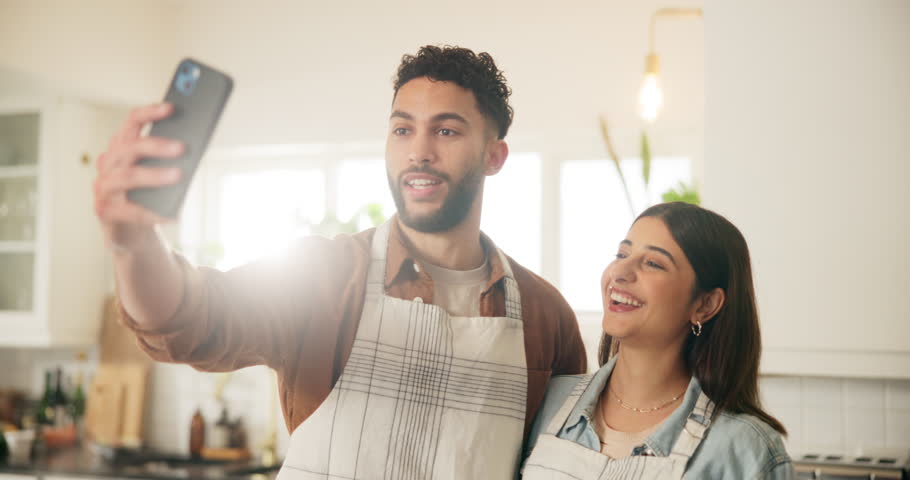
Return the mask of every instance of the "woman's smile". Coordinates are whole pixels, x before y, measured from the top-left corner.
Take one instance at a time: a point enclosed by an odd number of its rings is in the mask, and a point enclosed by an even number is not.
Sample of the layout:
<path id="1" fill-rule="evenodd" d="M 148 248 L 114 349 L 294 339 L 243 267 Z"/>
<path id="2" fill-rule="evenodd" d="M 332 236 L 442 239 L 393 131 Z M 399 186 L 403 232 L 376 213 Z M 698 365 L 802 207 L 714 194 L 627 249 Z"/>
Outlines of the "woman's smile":
<path id="1" fill-rule="evenodd" d="M 608 294 L 610 301 L 608 307 L 609 311 L 620 313 L 633 311 L 645 306 L 645 302 L 626 291 L 610 286 L 608 289 Z"/>

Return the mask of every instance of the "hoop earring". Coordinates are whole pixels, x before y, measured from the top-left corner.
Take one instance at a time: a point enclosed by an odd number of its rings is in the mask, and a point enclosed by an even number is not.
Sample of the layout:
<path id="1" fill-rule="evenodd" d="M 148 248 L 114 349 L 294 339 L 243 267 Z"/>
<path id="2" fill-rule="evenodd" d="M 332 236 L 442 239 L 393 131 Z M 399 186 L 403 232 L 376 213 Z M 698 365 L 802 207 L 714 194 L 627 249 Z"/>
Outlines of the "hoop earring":
<path id="1" fill-rule="evenodd" d="M 702 331 L 702 325 L 699 321 L 695 321 L 695 325 L 691 325 L 691 329 L 693 334 L 696 336 L 700 336 Z M 696 328 L 697 325 L 697 330 Z"/>

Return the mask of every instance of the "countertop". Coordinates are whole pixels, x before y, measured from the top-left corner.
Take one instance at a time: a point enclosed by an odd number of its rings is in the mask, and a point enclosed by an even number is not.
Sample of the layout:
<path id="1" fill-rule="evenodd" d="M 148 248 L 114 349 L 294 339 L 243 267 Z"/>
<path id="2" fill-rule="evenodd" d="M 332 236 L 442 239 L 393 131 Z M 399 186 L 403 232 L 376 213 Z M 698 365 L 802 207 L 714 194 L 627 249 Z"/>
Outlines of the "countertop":
<path id="1" fill-rule="evenodd" d="M 249 480 L 272 480 L 277 476 L 278 466 L 266 467 L 252 461 L 222 462 L 202 460 L 198 461 L 176 455 L 145 452 L 125 459 L 112 462 L 106 460 L 94 450 L 84 447 L 52 450 L 40 455 L 26 463 L 9 463 L 9 460 L 0 460 L 0 475 L 5 474 L 30 475 L 43 478 L 52 477 L 107 477 L 145 479 L 226 479 Z"/>

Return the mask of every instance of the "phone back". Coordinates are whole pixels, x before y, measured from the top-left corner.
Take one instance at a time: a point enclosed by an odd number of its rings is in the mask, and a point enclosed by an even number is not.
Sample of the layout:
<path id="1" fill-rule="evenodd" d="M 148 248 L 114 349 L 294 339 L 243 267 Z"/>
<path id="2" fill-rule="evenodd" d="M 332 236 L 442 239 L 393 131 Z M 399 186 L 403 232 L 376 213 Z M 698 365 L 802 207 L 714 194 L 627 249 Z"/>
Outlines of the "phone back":
<path id="1" fill-rule="evenodd" d="M 165 96 L 165 101 L 175 106 L 172 115 L 153 124 L 148 135 L 175 139 L 184 143 L 184 153 L 176 158 L 145 158 L 138 160 L 140 165 L 162 167 L 176 166 L 181 168 L 182 174 L 179 182 L 170 186 L 134 189 L 128 192 L 129 199 L 165 217 L 176 218 L 199 162 L 208 144 L 223 109 L 232 90 L 233 83 L 231 78 L 223 73 L 192 59 L 187 58 L 180 62 Z"/>

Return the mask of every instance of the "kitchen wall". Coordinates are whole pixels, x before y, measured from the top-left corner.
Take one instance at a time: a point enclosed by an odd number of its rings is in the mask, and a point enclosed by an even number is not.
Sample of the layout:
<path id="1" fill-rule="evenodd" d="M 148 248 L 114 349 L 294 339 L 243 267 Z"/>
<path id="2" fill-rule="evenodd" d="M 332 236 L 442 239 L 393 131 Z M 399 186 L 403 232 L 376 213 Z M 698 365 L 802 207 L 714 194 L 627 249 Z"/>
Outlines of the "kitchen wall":
<path id="1" fill-rule="evenodd" d="M 139 0 L 125 2 L 114 0 L 92 0 L 76 2 L 45 0 L 0 0 L 0 67 L 30 75 L 37 81 L 53 86 L 55 90 L 106 102 L 133 104 L 156 98 L 163 94 L 175 56 L 176 27 L 173 1 Z"/>

